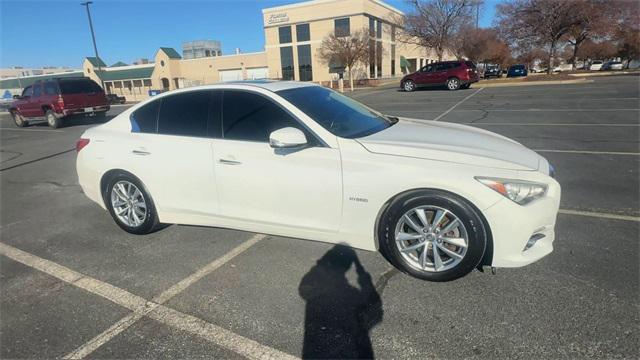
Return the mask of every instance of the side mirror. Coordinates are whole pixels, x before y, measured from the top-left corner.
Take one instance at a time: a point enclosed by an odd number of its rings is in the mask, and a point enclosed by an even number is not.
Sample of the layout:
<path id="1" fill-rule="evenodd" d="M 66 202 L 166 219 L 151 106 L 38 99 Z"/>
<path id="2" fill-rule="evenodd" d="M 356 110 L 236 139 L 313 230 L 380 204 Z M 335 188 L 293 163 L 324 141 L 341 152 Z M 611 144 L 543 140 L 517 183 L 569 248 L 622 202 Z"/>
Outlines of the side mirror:
<path id="1" fill-rule="evenodd" d="M 294 148 L 303 146 L 307 144 L 307 140 L 305 134 L 301 130 L 291 127 L 284 128 L 273 131 L 270 135 L 269 143 L 272 148 Z"/>

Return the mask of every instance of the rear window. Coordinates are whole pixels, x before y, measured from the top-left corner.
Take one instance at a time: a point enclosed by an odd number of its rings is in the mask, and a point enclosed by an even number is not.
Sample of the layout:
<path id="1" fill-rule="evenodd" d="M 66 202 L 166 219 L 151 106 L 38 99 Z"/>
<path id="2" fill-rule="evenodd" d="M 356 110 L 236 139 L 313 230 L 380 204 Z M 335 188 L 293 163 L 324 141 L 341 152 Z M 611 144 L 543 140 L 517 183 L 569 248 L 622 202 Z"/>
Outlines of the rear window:
<path id="1" fill-rule="evenodd" d="M 466 66 L 474 69 L 476 68 L 476 65 L 471 61 L 465 61 Z"/>
<path id="2" fill-rule="evenodd" d="M 58 83 L 62 94 L 72 94 L 93 93 L 97 93 L 103 91 L 101 87 L 95 82 L 89 79 L 79 79 L 75 80 L 62 80 Z"/>

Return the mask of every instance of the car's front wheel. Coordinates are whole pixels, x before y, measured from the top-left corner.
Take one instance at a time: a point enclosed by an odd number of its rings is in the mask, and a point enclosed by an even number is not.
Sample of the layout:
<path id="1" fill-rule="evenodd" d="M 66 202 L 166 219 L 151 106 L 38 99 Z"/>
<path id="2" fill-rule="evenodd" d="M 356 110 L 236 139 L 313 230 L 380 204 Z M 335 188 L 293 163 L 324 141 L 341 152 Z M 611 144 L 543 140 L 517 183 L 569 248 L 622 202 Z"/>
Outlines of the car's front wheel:
<path id="1" fill-rule="evenodd" d="M 446 85 L 449 90 L 458 90 L 460 87 L 461 86 L 460 81 L 458 78 L 452 77 L 447 80 Z"/>
<path id="2" fill-rule="evenodd" d="M 415 90 L 416 89 L 416 85 L 414 81 L 412 80 L 406 80 L 403 85 L 403 89 L 408 92 L 411 92 Z"/>
<path id="3" fill-rule="evenodd" d="M 15 125 L 18 127 L 24 127 L 28 125 L 28 122 L 24 119 L 25 118 L 16 111 L 12 111 L 11 114 L 13 120 Z"/>
<path id="4" fill-rule="evenodd" d="M 124 174 L 118 174 L 111 178 L 108 183 L 105 198 L 105 202 L 110 213 L 117 224 L 124 230 L 133 234 L 144 234 L 151 233 L 158 226 L 158 218 L 153 201 L 142 184 L 137 178 Z"/>
<path id="5" fill-rule="evenodd" d="M 400 270 L 412 276 L 429 281 L 450 281 L 464 276 L 473 270 L 481 261 L 487 244 L 487 231 L 476 209 L 463 198 L 447 192 L 432 190 L 422 190 L 411 192 L 396 198 L 389 206 L 380 220 L 379 231 L 380 249 L 385 257 Z"/>

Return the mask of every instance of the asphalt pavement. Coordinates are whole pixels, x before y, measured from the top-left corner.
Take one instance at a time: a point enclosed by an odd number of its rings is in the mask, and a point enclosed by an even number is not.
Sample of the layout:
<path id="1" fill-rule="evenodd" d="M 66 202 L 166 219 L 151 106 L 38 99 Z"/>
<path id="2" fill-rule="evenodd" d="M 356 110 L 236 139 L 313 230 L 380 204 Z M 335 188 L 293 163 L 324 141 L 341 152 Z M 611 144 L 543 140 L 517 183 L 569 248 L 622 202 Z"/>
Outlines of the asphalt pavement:
<path id="1" fill-rule="evenodd" d="M 76 180 L 74 143 L 84 130 L 97 124 L 87 118 L 56 130 L 40 125 L 17 129 L 6 114 L 0 117 L 0 358 L 94 357 L 98 358 L 256 358 L 373 356 L 379 358 L 635 358 L 640 352 L 639 314 L 640 156 L 640 79 L 636 76 L 610 76 L 582 84 L 471 89 L 452 92 L 439 89 L 404 93 L 394 88 L 359 90 L 349 95 L 390 115 L 468 124 L 506 135 L 539 152 L 555 165 L 563 193 L 553 254 L 527 267 L 498 270 L 496 275 L 476 271 L 455 282 L 427 283 L 397 272 L 377 253 L 341 248 L 329 244 L 215 228 L 172 225 L 151 235 L 135 236 L 121 231 L 106 212 L 85 197 Z M 111 117 L 127 107 L 114 107 Z M 356 262 L 360 262 L 364 271 L 357 271 Z"/>

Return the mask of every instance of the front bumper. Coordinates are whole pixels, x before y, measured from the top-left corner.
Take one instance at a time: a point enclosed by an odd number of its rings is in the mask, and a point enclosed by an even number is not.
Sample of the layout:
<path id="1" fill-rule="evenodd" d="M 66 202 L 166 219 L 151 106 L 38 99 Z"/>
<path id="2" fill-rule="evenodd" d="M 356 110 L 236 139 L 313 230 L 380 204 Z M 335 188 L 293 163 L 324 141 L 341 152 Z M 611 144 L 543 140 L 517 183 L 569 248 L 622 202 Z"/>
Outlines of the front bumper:
<path id="1" fill-rule="evenodd" d="M 555 238 L 555 225 L 560 203 L 561 191 L 560 185 L 553 179 L 549 185 L 546 196 L 523 206 L 505 198 L 483 212 L 489 224 L 493 238 L 493 253 L 491 266 L 498 267 L 518 267 L 527 265 L 536 261 L 552 252 Z M 525 250 L 527 243 L 532 237 L 539 238 L 532 246 Z"/>

